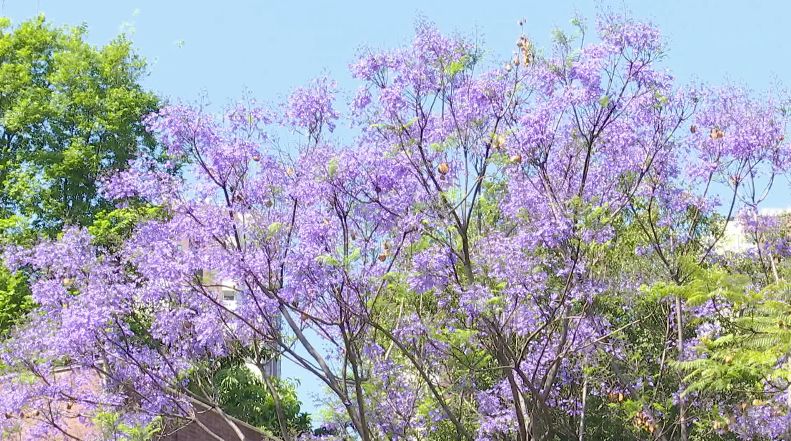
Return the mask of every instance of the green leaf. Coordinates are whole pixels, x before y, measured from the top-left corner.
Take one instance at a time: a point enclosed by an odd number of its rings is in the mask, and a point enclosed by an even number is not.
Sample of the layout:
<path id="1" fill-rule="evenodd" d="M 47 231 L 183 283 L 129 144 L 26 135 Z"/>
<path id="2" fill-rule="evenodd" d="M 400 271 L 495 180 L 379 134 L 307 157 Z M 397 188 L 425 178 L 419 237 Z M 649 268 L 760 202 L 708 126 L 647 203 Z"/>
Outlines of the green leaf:
<path id="1" fill-rule="evenodd" d="M 338 266 L 341 266 L 341 264 L 336 258 L 328 254 L 319 255 L 316 259 L 317 262 L 323 265 L 340 267 Z"/>
<path id="2" fill-rule="evenodd" d="M 345 265 L 348 265 L 358 260 L 361 256 L 361 252 L 360 248 L 355 247 L 349 255 L 345 257 L 344 262 Z"/>
<path id="3" fill-rule="evenodd" d="M 276 235 L 282 228 L 284 224 L 280 222 L 274 222 L 267 227 L 267 232 L 268 236 L 270 239 Z"/>
<path id="4" fill-rule="evenodd" d="M 329 161 L 328 166 L 328 174 L 330 178 L 334 178 L 336 175 L 338 170 L 339 164 L 338 159 L 334 157 Z"/>

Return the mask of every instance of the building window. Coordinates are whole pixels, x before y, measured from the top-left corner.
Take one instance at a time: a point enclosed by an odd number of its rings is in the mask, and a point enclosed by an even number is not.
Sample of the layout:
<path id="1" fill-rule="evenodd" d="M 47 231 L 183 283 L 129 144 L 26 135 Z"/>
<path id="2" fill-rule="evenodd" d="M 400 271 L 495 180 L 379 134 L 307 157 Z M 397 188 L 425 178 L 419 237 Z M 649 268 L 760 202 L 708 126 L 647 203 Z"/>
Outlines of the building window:
<path id="1" fill-rule="evenodd" d="M 236 293 L 234 290 L 228 289 L 223 289 L 222 291 L 223 301 L 228 302 L 235 302 L 236 300 Z"/>

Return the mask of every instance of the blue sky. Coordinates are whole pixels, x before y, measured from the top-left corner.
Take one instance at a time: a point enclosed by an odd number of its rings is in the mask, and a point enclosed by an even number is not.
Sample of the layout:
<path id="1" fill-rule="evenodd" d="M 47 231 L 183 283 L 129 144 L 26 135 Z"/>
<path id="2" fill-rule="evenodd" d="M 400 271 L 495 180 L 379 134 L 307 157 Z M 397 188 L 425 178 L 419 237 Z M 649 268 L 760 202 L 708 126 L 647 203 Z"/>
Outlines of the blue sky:
<path id="1" fill-rule="evenodd" d="M 671 44 L 667 64 L 681 80 L 696 79 L 716 81 L 726 77 L 762 89 L 775 80 L 791 80 L 791 42 L 786 33 L 791 3 L 784 1 L 644 0 L 599 2 L 587 0 L 455 1 L 406 0 L 392 1 L 315 1 L 237 0 L 215 1 L 155 0 L 0 0 L 0 13 L 16 22 L 43 12 L 57 24 L 88 24 L 90 41 L 103 44 L 124 29 L 134 29 L 133 38 L 140 53 L 150 61 L 151 74 L 145 83 L 163 96 L 192 100 L 206 92 L 214 104 L 224 104 L 248 89 L 256 98 L 271 99 L 287 94 L 289 90 L 326 71 L 338 79 L 342 86 L 350 84 L 347 68 L 357 48 L 366 43 L 375 47 L 390 47 L 409 39 L 415 19 L 421 15 L 437 23 L 445 31 L 481 35 L 494 58 L 509 55 L 518 35 L 517 19 L 525 17 L 528 34 L 540 45 L 547 42 L 553 27 L 569 28 L 569 20 L 576 12 L 592 21 L 601 3 L 654 22 L 662 29 Z"/>
<path id="2" fill-rule="evenodd" d="M 337 79 L 342 89 L 354 90 L 347 68 L 359 46 L 392 47 L 409 40 L 415 19 L 422 16 L 436 23 L 442 30 L 478 36 L 485 44 L 492 62 L 508 57 L 520 32 L 516 22 L 524 17 L 526 32 L 540 46 L 545 46 L 554 28 L 570 29 L 569 21 L 576 13 L 592 23 L 597 12 L 603 5 L 655 23 L 665 33 L 670 49 L 665 64 L 682 83 L 694 80 L 721 82 L 725 79 L 762 91 L 777 83 L 791 85 L 791 40 L 787 31 L 791 12 L 791 1 L 642 0 L 629 2 L 578 0 L 469 1 L 402 0 L 387 2 L 367 0 L 337 1 L 259 0 L 194 1 L 181 0 L 0 0 L 0 15 L 10 17 L 14 24 L 43 12 L 52 23 L 67 25 L 87 24 L 90 42 L 102 45 L 123 31 L 131 35 L 139 53 L 150 61 L 150 73 L 144 84 L 162 96 L 174 100 L 195 101 L 205 97 L 216 107 L 231 102 L 245 92 L 261 100 L 276 100 L 287 95 L 290 90 L 325 72 Z M 284 363 L 283 376 L 301 378 L 300 395 L 308 411 L 316 410 L 310 397 L 322 387 L 296 370 L 292 364 Z M 770 201 L 775 206 L 791 205 L 785 181 Z"/>

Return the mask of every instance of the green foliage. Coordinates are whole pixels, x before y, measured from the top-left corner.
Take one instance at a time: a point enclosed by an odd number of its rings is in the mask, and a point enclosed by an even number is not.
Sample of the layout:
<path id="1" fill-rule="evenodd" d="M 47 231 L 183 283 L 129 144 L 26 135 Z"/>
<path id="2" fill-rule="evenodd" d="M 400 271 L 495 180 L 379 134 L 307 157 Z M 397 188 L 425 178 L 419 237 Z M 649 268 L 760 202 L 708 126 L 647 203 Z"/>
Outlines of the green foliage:
<path id="1" fill-rule="evenodd" d="M 145 426 L 133 425 L 128 424 L 123 421 L 120 414 L 116 412 L 101 412 L 91 419 L 93 423 L 99 432 L 99 440 L 105 441 L 115 440 L 119 439 L 120 434 L 125 440 L 132 441 L 145 441 L 152 440 L 161 430 L 161 419 L 157 418 L 149 424 Z"/>
<path id="2" fill-rule="evenodd" d="M 719 392 L 746 391 L 742 398 L 746 401 L 762 398 L 763 381 L 791 382 L 791 365 L 781 362 L 791 351 L 791 306 L 788 281 L 780 280 L 757 292 L 751 293 L 742 285 L 737 284 L 740 278 L 722 276 L 723 271 L 709 271 L 715 275 L 718 281 L 727 281 L 716 288 L 716 294 L 732 301 L 734 310 L 719 317 L 727 332 L 713 339 L 704 339 L 698 349 L 704 357 L 677 363 L 677 367 L 687 375 L 686 379 L 690 381 L 686 393 L 701 391 Z M 706 285 L 706 290 L 696 290 L 697 296 L 709 295 L 714 298 L 710 285 Z M 706 277 L 701 277 L 692 285 L 701 286 Z"/>
<path id="3" fill-rule="evenodd" d="M 128 161 L 144 151 L 154 154 L 155 144 L 140 122 L 142 116 L 156 109 L 158 100 L 153 94 L 142 89 L 139 83 L 145 73 L 145 62 L 134 53 L 130 42 L 122 36 L 99 49 L 84 42 L 85 28 L 53 28 L 41 16 L 10 30 L 7 21 L 0 31 L 0 183 L 0 207 L 4 217 L 16 214 L 24 216 L 33 226 L 50 235 L 56 234 L 63 224 L 89 225 L 97 213 L 112 206 L 97 194 L 97 181 L 109 172 L 126 168 Z"/>
<path id="4" fill-rule="evenodd" d="M 103 210 L 97 213 L 95 219 L 88 229 L 93 239 L 94 244 L 113 250 L 117 249 L 130 234 L 135 226 L 143 221 L 164 218 L 166 214 L 160 207 L 145 205 L 132 206 L 110 210 Z"/>
<path id="5" fill-rule="evenodd" d="M 136 55 L 129 40 L 121 35 L 104 47 L 94 47 L 85 42 L 86 28 L 56 28 L 40 16 L 12 28 L 9 19 L 0 19 L 0 228 L 0 244 L 30 244 L 42 237 L 56 237 L 64 225 L 90 226 L 100 242 L 108 246 L 115 246 L 138 219 L 155 216 L 149 207 L 114 211 L 112 203 L 102 198 L 98 191 L 98 182 L 109 174 L 127 167 L 130 160 L 144 153 L 161 158 L 153 138 L 144 131 L 141 117 L 157 109 L 158 99 L 139 85 L 146 72 L 146 62 Z M 4 333 L 32 307 L 25 276 L 1 270 L 0 275 L 0 333 Z"/>
<path id="6" fill-rule="evenodd" d="M 213 379 L 221 398 L 219 403 L 225 412 L 248 423 L 276 434 L 280 434 L 280 427 L 277 419 L 274 400 L 264 381 L 244 364 L 234 364 L 216 371 Z M 310 430 L 310 419 L 308 414 L 300 411 L 300 403 L 296 394 L 295 384 L 285 380 L 274 378 L 269 378 L 277 392 L 289 429 L 294 433 L 302 433 Z"/>
<path id="7" fill-rule="evenodd" d="M 0 266 L 0 337 L 12 327 L 20 318 L 19 311 L 27 311 L 31 309 L 33 304 L 30 294 L 30 290 L 25 276 L 22 272 L 13 273 L 7 270 L 4 266 Z"/>

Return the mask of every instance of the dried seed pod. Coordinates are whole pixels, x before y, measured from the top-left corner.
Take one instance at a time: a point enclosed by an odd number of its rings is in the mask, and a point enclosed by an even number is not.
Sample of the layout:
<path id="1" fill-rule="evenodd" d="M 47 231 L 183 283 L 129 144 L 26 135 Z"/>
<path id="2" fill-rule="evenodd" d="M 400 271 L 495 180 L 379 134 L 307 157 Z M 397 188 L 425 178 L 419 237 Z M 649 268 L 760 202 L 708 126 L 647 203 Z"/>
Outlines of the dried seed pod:
<path id="1" fill-rule="evenodd" d="M 522 162 L 522 156 L 519 154 L 515 154 L 510 157 L 510 160 L 512 163 L 519 164 Z"/>
<path id="2" fill-rule="evenodd" d="M 448 173 L 449 173 L 450 168 L 448 163 L 447 162 L 443 162 L 441 163 L 440 163 L 437 169 L 438 171 L 441 175 L 445 175 Z"/>
<path id="3" fill-rule="evenodd" d="M 517 45 L 521 53 L 521 62 L 528 66 L 534 59 L 534 54 L 533 47 L 532 43 L 528 40 L 526 36 L 521 36 L 518 41 Z"/>
<path id="4" fill-rule="evenodd" d="M 694 134 L 697 132 L 697 126 L 695 125 L 691 125 L 690 127 L 690 131 L 693 135 Z"/>

